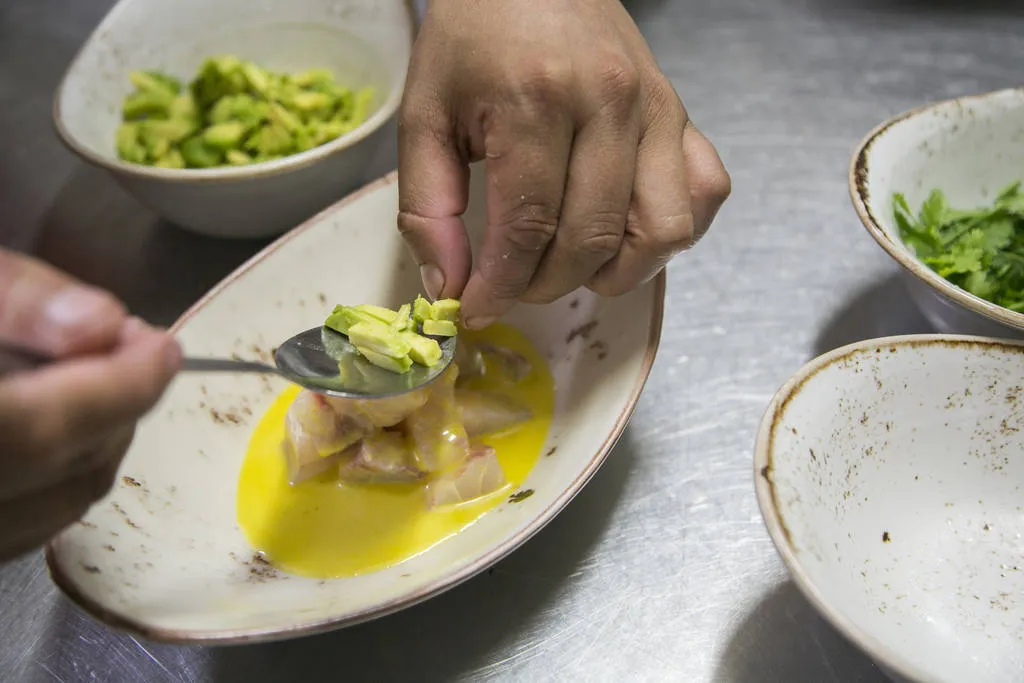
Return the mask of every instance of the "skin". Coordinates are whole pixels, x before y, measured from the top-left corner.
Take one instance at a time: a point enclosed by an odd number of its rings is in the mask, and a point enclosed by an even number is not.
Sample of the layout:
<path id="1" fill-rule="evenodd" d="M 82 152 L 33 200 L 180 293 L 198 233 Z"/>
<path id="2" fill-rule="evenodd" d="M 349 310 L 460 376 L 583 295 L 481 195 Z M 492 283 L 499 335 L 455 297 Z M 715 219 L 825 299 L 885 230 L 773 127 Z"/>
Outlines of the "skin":
<path id="1" fill-rule="evenodd" d="M 399 117 L 399 227 L 418 262 L 429 295 L 461 298 L 465 325 L 473 329 L 486 326 L 518 302 L 549 303 L 583 285 L 605 297 L 624 294 L 656 276 L 674 255 L 690 247 L 704 234 L 730 191 L 730 180 L 714 148 L 691 122 L 676 92 L 659 69 L 642 35 L 618 0 L 432 0 L 414 48 L 408 82 Z M 461 216 L 468 203 L 469 163 L 485 159 L 487 222 L 484 238 L 474 262 Z"/>
<path id="2" fill-rule="evenodd" d="M 128 316 L 122 304 L 109 294 L 87 286 L 41 262 L 0 249 L 0 347 L 19 347 L 56 360 L 38 369 L 0 373 L 0 560 L 10 559 L 40 545 L 80 517 L 109 490 L 134 431 L 135 422 L 155 404 L 178 369 L 181 355 L 178 345 L 169 335 Z"/>

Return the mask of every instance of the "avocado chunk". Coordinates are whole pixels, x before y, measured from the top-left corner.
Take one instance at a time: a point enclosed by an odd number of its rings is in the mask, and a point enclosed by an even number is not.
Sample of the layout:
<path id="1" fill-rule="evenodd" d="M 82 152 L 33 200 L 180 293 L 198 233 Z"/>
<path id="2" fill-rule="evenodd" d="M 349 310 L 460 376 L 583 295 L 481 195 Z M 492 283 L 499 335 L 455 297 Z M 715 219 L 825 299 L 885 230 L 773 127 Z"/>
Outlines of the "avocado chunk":
<path id="1" fill-rule="evenodd" d="M 375 350 L 357 345 L 356 348 L 370 363 L 389 371 L 401 374 L 409 371 L 412 364 L 412 360 L 408 355 L 398 358 L 379 353 Z"/>
<path id="2" fill-rule="evenodd" d="M 409 343 L 398 334 L 394 332 L 385 324 L 378 322 L 359 322 L 349 328 L 348 333 L 349 341 L 359 349 L 370 349 L 378 353 L 395 358 L 402 358 L 408 356 L 410 349 Z"/>
<path id="3" fill-rule="evenodd" d="M 423 334 L 434 336 L 443 336 L 448 337 L 457 335 L 457 328 L 454 322 L 444 320 L 425 320 L 422 326 L 423 330 Z"/>
<path id="4" fill-rule="evenodd" d="M 431 319 L 439 321 L 448 321 L 454 323 L 458 322 L 460 310 L 460 301 L 453 299 L 441 299 L 431 304 L 430 311 L 430 315 Z"/>

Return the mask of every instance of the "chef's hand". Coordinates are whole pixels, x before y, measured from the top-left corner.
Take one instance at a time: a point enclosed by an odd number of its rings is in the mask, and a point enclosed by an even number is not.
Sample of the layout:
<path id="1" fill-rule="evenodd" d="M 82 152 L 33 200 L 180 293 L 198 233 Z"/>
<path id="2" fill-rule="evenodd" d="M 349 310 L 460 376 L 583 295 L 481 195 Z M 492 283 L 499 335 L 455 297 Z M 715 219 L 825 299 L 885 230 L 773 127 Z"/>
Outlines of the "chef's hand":
<path id="1" fill-rule="evenodd" d="M 483 327 L 518 302 L 548 303 L 583 285 L 604 296 L 623 294 L 654 277 L 675 254 L 687 248 L 703 235 L 730 191 L 730 179 L 711 143 L 692 125 L 673 87 L 659 69 L 643 37 L 618 0 L 431 0 L 414 50 L 399 119 L 399 226 L 421 267 L 425 288 L 433 296 L 459 297 L 468 327 Z M 475 265 L 460 216 L 467 206 L 468 163 L 486 159 L 487 228 Z"/>
<path id="2" fill-rule="evenodd" d="M 35 260 L 0 249 L 0 346 L 15 345 L 58 360 L 35 370 L 21 370 L 0 375 L 0 560 L 10 559 L 43 543 L 80 517 L 109 490 L 121 459 L 132 438 L 135 422 L 154 405 L 178 369 L 181 351 L 172 337 L 126 315 L 123 306 L 111 295 L 85 285 Z"/>

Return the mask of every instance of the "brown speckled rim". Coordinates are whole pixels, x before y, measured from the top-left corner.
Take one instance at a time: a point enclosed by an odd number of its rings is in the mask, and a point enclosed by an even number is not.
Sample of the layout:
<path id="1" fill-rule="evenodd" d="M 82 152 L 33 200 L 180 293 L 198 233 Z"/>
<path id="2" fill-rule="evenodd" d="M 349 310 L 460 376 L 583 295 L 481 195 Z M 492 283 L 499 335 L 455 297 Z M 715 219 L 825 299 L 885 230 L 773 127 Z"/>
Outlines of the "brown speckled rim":
<path id="1" fill-rule="evenodd" d="M 756 438 L 754 461 L 755 491 L 763 520 L 773 543 L 799 590 L 836 629 L 880 664 L 910 681 L 918 683 L 949 683 L 932 676 L 906 661 L 896 650 L 854 624 L 825 598 L 819 586 L 805 573 L 778 498 L 773 479 L 774 463 L 777 457 L 787 457 L 774 451 L 775 437 L 788 405 L 819 372 L 853 356 L 904 347 L 944 346 L 998 348 L 1024 354 L 1024 341 L 1020 342 L 975 336 L 932 334 L 887 337 L 866 340 L 835 349 L 808 362 L 785 383 L 772 398 L 760 424 Z"/>
<path id="2" fill-rule="evenodd" d="M 366 121 L 342 136 L 312 149 L 276 160 L 234 167 L 222 167 L 210 169 L 164 169 L 125 162 L 116 157 L 99 154 L 78 141 L 66 127 L 60 104 L 69 76 L 90 44 L 103 32 L 124 3 L 132 0 L 120 0 L 107 14 L 76 54 L 62 78 L 54 95 L 52 109 L 52 122 L 58 137 L 67 149 L 92 165 L 120 175 L 173 183 L 198 183 L 235 182 L 274 176 L 306 168 L 329 156 L 340 153 L 369 137 L 390 121 L 398 110 L 403 94 L 407 71 L 402 72 L 400 79 L 392 85 L 386 100 Z M 408 39 L 411 47 L 419 31 L 420 19 L 413 0 L 402 0 L 410 21 L 411 30 Z"/>
<path id="3" fill-rule="evenodd" d="M 1010 88 L 982 94 L 956 98 L 930 104 L 907 111 L 879 125 L 862 140 L 852 157 L 848 177 L 849 191 L 855 209 L 863 225 L 879 245 L 898 263 L 909 272 L 923 281 L 944 297 L 980 315 L 1015 329 L 1024 330 L 1024 314 L 1015 312 L 978 297 L 949 282 L 911 254 L 903 244 L 895 242 L 886 234 L 877 221 L 876 212 L 890 209 L 872 205 L 875 200 L 871 196 L 868 180 L 872 148 L 875 142 L 895 127 L 911 119 L 943 107 L 975 103 L 987 99 L 1015 94 L 1024 96 L 1024 88 Z M 886 208 L 890 198 L 884 198 Z"/>
<path id="4" fill-rule="evenodd" d="M 151 640 L 179 644 L 208 645 L 229 645 L 277 641 L 326 632 L 372 620 L 402 610 L 445 592 L 480 573 L 518 548 L 543 528 L 577 495 L 605 461 L 625 429 L 649 376 L 660 344 L 666 288 L 666 275 L 663 270 L 653 281 L 651 289 L 651 313 L 646 347 L 640 369 L 621 412 L 600 447 L 580 473 L 550 505 L 539 513 L 524 529 L 485 552 L 464 567 L 421 588 L 384 603 L 347 616 L 283 628 L 208 632 L 198 633 L 184 630 L 157 628 L 127 617 L 107 608 L 81 591 L 56 560 L 56 550 L 52 542 L 45 548 L 45 560 L 53 582 L 78 607 L 107 625 Z M 383 187 L 397 183 L 397 172 L 393 172 L 362 188 L 281 237 L 234 271 L 183 314 L 170 329 L 176 332 L 237 279 L 279 250 L 283 245 L 359 198 Z"/>

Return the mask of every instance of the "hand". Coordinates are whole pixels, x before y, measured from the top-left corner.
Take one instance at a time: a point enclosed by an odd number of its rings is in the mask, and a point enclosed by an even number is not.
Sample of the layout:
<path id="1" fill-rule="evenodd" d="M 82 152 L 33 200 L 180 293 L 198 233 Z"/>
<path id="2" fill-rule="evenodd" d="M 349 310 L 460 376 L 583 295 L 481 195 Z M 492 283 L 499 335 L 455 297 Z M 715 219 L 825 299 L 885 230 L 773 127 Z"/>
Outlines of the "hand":
<path id="1" fill-rule="evenodd" d="M 644 39 L 618 0 L 431 0 L 415 47 L 399 119 L 399 227 L 418 261 L 427 292 L 433 296 L 460 297 L 467 327 L 484 327 L 518 302 L 551 302 L 583 285 L 606 297 L 625 293 L 654 277 L 674 255 L 700 239 L 730 191 L 730 179 L 712 145 L 694 128 L 670 83 L 660 71 Z M 486 158 L 487 227 L 474 269 L 462 218 L 468 202 L 468 163 Z"/>
<path id="2" fill-rule="evenodd" d="M 7 560 L 39 545 L 76 520 L 109 490 L 123 455 L 131 441 L 136 420 L 154 405 L 178 369 L 181 352 L 172 337 L 127 316 L 123 307 L 112 295 L 86 286 L 41 263 L 0 249 L 0 346 L 14 345 L 58 360 L 39 369 L 0 375 L 0 560 Z"/>

